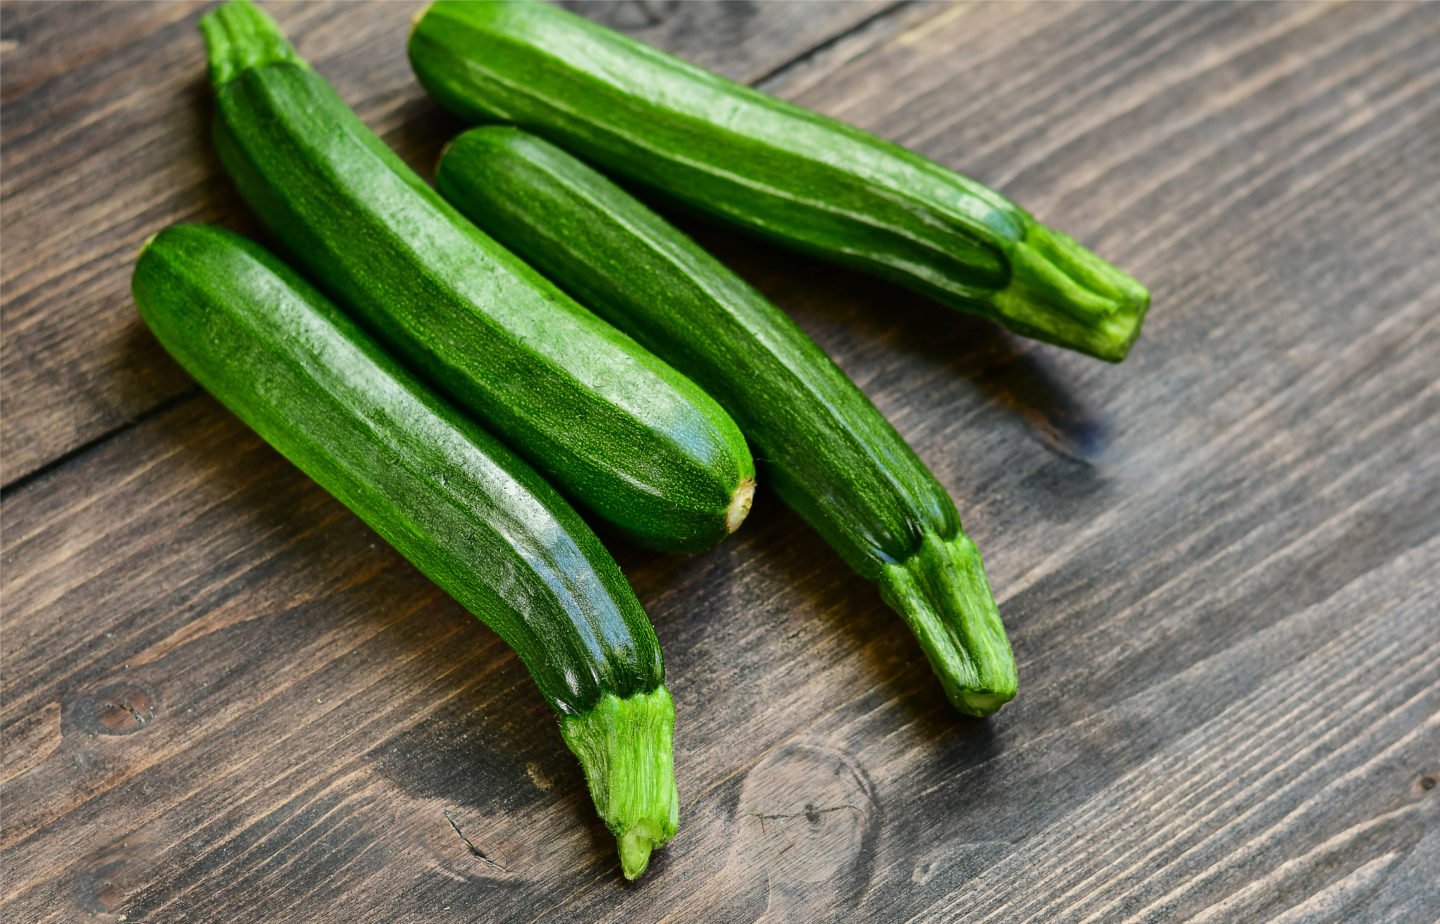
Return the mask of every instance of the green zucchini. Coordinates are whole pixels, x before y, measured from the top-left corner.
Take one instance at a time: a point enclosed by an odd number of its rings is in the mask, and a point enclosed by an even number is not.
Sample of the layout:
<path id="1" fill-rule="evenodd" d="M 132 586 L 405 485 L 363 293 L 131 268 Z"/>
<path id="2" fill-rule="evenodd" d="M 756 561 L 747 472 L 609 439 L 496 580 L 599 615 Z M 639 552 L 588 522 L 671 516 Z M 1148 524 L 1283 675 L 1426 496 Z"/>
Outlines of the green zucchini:
<path id="1" fill-rule="evenodd" d="M 643 871 L 651 851 L 673 836 L 678 816 L 672 756 L 673 703 L 665 687 L 661 651 L 651 624 L 615 562 L 576 513 L 540 475 L 409 374 L 318 292 L 262 248 L 225 230 L 202 226 L 175 226 L 162 231 L 142 249 L 133 275 L 133 294 L 141 315 L 170 354 L 226 407 L 360 517 L 443 589 L 496 631 L 520 657 L 560 719 L 563 737 L 583 765 L 598 811 L 618 838 L 624 874 L 632 879 Z"/>
<path id="2" fill-rule="evenodd" d="M 410 60 L 419 80 L 442 105 L 469 121 L 508 122 L 527 129 L 611 172 L 785 245 L 899 282 L 960 310 L 992 318 L 1018 333 L 1112 361 L 1123 360 L 1139 331 L 1150 297 L 1140 284 L 1066 236 L 1048 229 L 1002 195 L 895 144 L 711 73 L 553 5 L 529 2 L 464 3 L 438 0 L 418 19 L 409 41 Z"/>
<path id="3" fill-rule="evenodd" d="M 753 460 L 737 427 L 714 401 L 691 382 L 582 307 L 466 221 L 381 142 L 293 49 L 272 20 L 246 1 L 226 3 L 201 20 L 216 99 L 215 137 L 222 162 L 247 201 L 300 267 L 409 365 L 496 432 L 563 491 L 640 543 L 665 551 L 698 551 L 723 539 L 743 520 L 753 493 Z"/>
<path id="4" fill-rule="evenodd" d="M 722 403 L 752 440 L 769 484 L 816 528 L 855 570 L 880 586 L 883 597 L 906 620 L 955 707 L 969 714 L 988 715 L 1013 697 L 1017 685 L 1013 657 L 977 551 L 964 532 L 953 500 L 878 410 L 794 322 L 704 250 L 609 180 L 548 142 L 513 128 L 494 126 L 471 130 L 453 141 L 441 157 L 436 180 L 441 192 L 488 232 L 602 316 L 691 377 Z"/>

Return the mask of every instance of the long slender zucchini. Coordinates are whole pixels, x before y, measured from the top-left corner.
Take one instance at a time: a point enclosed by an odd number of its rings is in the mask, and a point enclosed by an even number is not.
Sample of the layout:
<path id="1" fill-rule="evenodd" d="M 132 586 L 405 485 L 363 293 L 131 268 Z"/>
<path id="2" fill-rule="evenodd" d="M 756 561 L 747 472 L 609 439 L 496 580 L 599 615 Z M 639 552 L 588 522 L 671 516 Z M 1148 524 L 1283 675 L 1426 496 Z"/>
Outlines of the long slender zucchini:
<path id="1" fill-rule="evenodd" d="M 494 126 L 471 130 L 452 142 L 440 160 L 437 182 L 442 193 L 496 238 L 604 317 L 700 383 L 726 407 L 753 441 L 768 481 L 786 502 L 802 514 L 861 576 L 879 584 L 883 596 L 911 627 L 954 706 L 967 713 L 986 716 L 1013 697 L 1017 685 L 1013 658 L 979 557 L 947 492 L 868 399 L 794 322 L 700 247 L 607 179 L 550 143 L 514 128 Z"/>
<path id="2" fill-rule="evenodd" d="M 1113 361 L 1123 360 L 1139 331 L 1150 297 L 1140 284 L 1062 234 L 1049 230 L 1005 197 L 895 144 L 711 73 L 552 5 L 529 2 L 464 3 L 438 0 L 418 20 L 409 41 L 410 60 L 420 81 L 441 104 L 468 120 L 510 122 L 549 139 L 593 164 L 783 244 L 897 281 L 958 309 L 993 318 L 1018 333 Z"/>
<path id="3" fill-rule="evenodd" d="M 386 147 L 292 48 L 273 21 L 251 4 L 235 0 L 201 19 L 216 100 L 215 136 L 222 162 L 246 199 L 300 267 L 403 359 L 491 428 L 569 495 L 643 544 L 666 551 L 702 550 L 727 536 L 745 516 L 753 491 L 753 463 L 740 431 L 718 405 L 698 387 L 572 300 L 461 217 Z"/>
<path id="4" fill-rule="evenodd" d="M 176 226 L 162 231 L 143 249 L 134 271 L 133 294 L 142 316 L 168 351 L 230 410 L 364 520 L 431 579 L 496 631 L 518 654 L 560 719 L 563 737 L 583 765 L 598 811 L 617 836 L 624 872 L 631 879 L 643 872 L 651 850 L 673 837 L 678 817 L 672 762 L 673 705 L 665 684 L 661 654 L 652 626 L 615 562 L 571 507 L 530 467 L 411 376 L 319 293 L 262 248 L 228 232 L 204 226 Z"/>

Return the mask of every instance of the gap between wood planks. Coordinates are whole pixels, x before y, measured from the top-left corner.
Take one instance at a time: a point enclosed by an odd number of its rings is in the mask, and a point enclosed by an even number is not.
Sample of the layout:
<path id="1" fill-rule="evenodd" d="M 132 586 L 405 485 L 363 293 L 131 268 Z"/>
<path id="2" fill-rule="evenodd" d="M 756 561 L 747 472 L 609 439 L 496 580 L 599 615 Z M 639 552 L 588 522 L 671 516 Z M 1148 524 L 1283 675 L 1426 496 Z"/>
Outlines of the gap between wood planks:
<path id="1" fill-rule="evenodd" d="M 207 394 L 197 383 L 192 383 L 190 387 L 160 402 L 154 406 L 106 432 L 63 453 L 33 470 L 17 477 L 0 487 L 0 500 L 9 499 L 32 483 L 101 447 L 110 440 L 161 416 L 193 399 Z"/>
<path id="2" fill-rule="evenodd" d="M 69 463 L 85 456 L 113 439 L 207 393 L 197 384 L 192 384 L 189 388 L 160 402 L 130 419 L 14 478 L 0 486 L 0 500 L 10 499 L 31 484 L 65 468 Z M 869 31 L 882 21 L 890 18 L 907 7 L 915 6 L 919 0 L 896 0 L 883 8 L 775 65 L 747 83 L 753 86 L 763 88 L 825 53 L 856 36 Z"/>

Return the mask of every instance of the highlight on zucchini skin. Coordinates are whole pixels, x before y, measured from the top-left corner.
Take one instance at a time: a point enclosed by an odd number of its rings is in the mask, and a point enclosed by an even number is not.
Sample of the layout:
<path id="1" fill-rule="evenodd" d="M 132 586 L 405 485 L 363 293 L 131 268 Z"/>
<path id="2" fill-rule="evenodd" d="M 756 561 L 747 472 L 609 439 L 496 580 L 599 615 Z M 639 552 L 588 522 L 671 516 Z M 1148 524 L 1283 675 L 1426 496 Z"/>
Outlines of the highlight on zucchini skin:
<path id="1" fill-rule="evenodd" d="M 569 504 L 533 469 L 408 373 L 320 293 L 260 246 L 219 228 L 181 225 L 164 230 L 146 244 L 137 261 L 131 287 L 141 315 L 168 352 L 228 409 L 349 508 L 439 586 L 489 626 L 520 656 L 547 702 L 559 713 L 562 735 L 583 766 L 598 810 L 618 839 L 625 876 L 639 876 L 651 851 L 675 834 L 678 804 L 673 775 L 673 705 L 666 689 L 661 652 L 652 625 L 613 559 Z"/>
<path id="2" fill-rule="evenodd" d="M 551 4 L 520 1 L 477 3 L 436 0 L 417 21 L 408 42 L 412 68 L 429 93 L 447 109 L 472 122 L 506 122 L 526 129 L 608 171 L 781 244 L 898 282 L 956 309 L 991 318 L 1017 333 L 1111 361 L 1123 360 L 1138 335 L 1150 300 L 1144 286 L 1060 233 L 1048 229 L 1005 197 L 896 144 L 712 73 Z"/>
<path id="3" fill-rule="evenodd" d="M 554 145 L 512 127 L 492 126 L 468 130 L 447 147 L 437 169 L 437 188 L 482 228 L 605 318 L 705 387 L 738 421 L 754 445 L 768 483 L 820 533 L 858 573 L 879 585 L 883 598 L 907 621 L 954 706 L 969 715 L 990 715 L 1016 694 L 1014 659 L 980 559 L 947 492 L 873 404 L 791 319 L 697 244 L 609 180 Z"/>
<path id="4" fill-rule="evenodd" d="M 754 485 L 753 459 L 738 428 L 713 399 L 679 373 L 600 320 L 465 220 L 381 141 L 295 51 L 272 20 L 246 1 L 224 3 L 201 20 L 216 105 L 214 132 L 220 159 L 243 196 L 293 261 L 411 368 L 494 431 L 565 493 L 637 543 L 665 552 L 698 552 L 720 542 L 743 520 Z"/>

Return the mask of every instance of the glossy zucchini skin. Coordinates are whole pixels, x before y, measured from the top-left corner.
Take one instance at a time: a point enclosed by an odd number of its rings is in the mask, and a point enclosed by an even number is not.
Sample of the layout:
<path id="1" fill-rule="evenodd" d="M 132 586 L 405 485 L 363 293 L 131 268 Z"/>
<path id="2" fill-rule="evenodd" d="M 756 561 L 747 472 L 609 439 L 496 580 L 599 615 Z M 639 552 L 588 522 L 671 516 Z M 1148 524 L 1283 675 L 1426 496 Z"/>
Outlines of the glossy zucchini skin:
<path id="1" fill-rule="evenodd" d="M 645 710 L 662 724 L 674 713 L 665 689 L 662 656 L 652 625 L 615 562 L 570 505 L 532 468 L 407 372 L 319 292 L 258 245 L 216 227 L 169 227 L 146 244 L 133 273 L 133 293 L 142 317 L 172 356 L 226 407 L 356 514 L 438 585 L 498 633 L 521 658 L 547 701 L 560 715 L 567 742 L 617 710 Z M 669 725 L 644 737 L 607 739 L 607 746 L 638 755 L 668 773 L 672 758 Z M 673 774 L 649 814 L 669 818 L 675 812 Z"/>
<path id="2" fill-rule="evenodd" d="M 779 243 L 899 282 L 960 310 L 992 318 L 1018 333 L 1115 362 L 1124 358 L 1138 334 L 1150 299 L 1143 286 L 1062 234 L 1047 229 L 1004 196 L 895 144 L 723 78 L 550 4 L 531 2 L 470 3 L 438 0 L 418 20 L 409 42 L 410 61 L 421 83 L 444 107 L 473 122 L 509 122 L 546 138 L 597 166 Z"/>
<path id="3" fill-rule="evenodd" d="M 701 384 L 725 406 L 753 442 L 768 484 L 811 523 L 858 573 L 879 585 L 883 595 L 911 627 L 955 706 L 969 714 L 986 715 L 1013 697 L 1017 685 L 1013 658 L 980 560 L 946 491 L 872 403 L 792 320 L 698 245 L 607 179 L 558 147 L 513 127 L 491 126 L 467 131 L 448 146 L 437 169 L 437 188 L 485 230 L 598 313 Z"/>
<path id="4" fill-rule="evenodd" d="M 407 364 L 493 430 L 566 493 L 637 542 L 664 551 L 698 551 L 719 542 L 742 521 L 753 490 L 753 461 L 736 425 L 713 400 L 690 381 L 586 310 L 460 216 L 381 142 L 292 48 L 272 20 L 247 2 L 230 2 L 201 19 L 217 106 L 214 133 L 222 162 L 247 202 L 284 246 L 287 255 Z"/>

